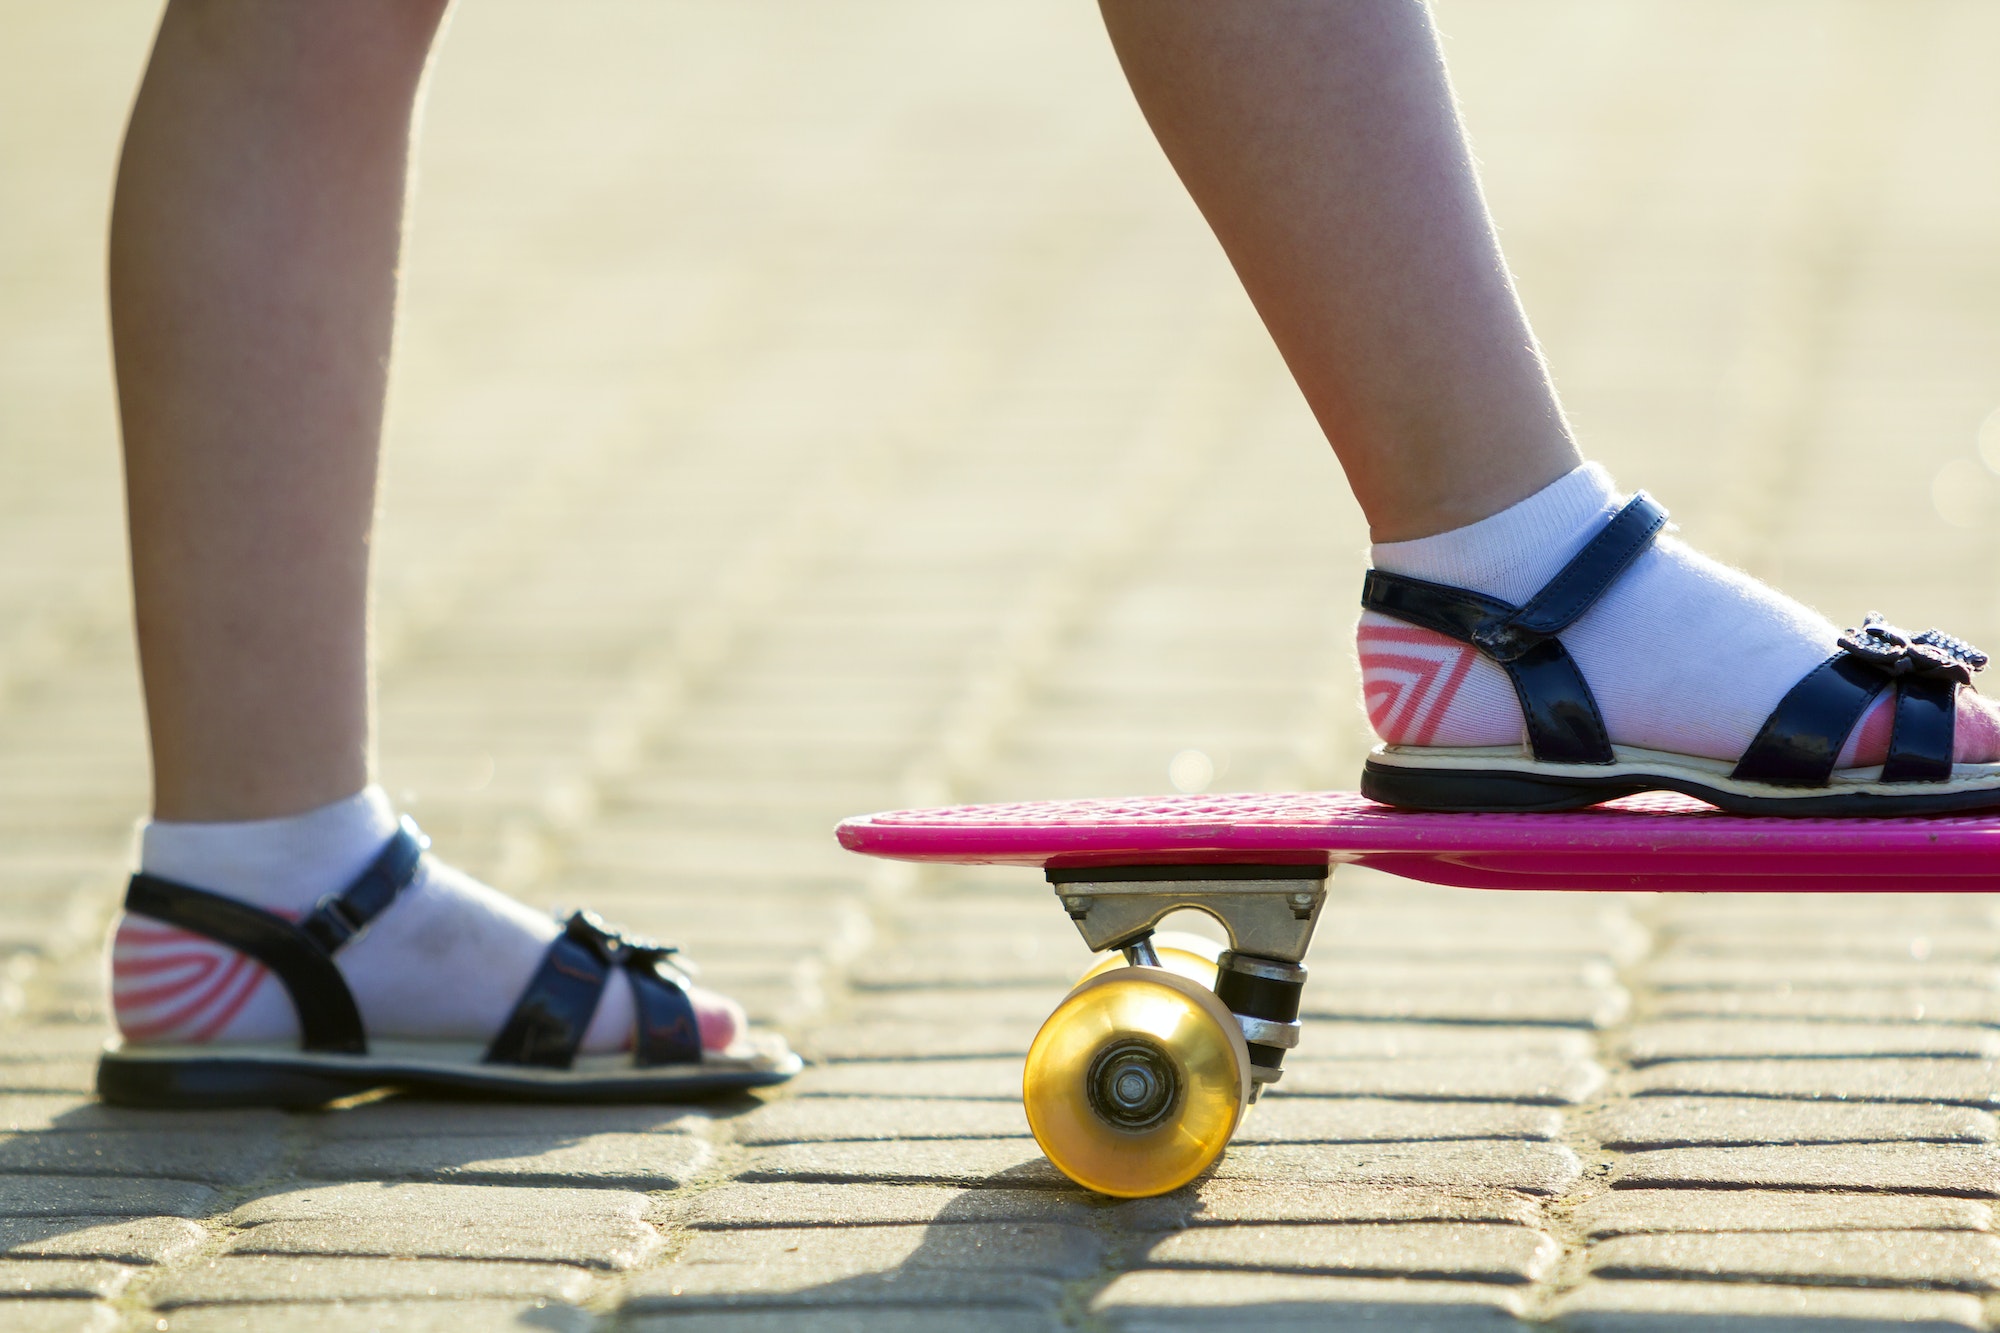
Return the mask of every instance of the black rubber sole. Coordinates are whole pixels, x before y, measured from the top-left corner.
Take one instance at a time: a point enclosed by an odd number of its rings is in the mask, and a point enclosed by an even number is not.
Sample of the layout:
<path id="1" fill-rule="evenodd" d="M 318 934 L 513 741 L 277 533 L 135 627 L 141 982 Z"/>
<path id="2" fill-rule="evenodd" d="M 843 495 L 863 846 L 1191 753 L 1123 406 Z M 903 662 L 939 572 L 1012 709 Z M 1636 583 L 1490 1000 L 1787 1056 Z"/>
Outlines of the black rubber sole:
<path id="1" fill-rule="evenodd" d="M 1959 813 L 2000 808 L 2000 786 L 1972 791 L 1899 794 L 1894 796 L 1871 793 L 1814 794 L 1780 797 L 1745 796 L 1672 775 L 1597 777 L 1586 775 L 1530 775 L 1501 771 L 1418 769 L 1378 764 L 1371 759 L 1365 763 L 1359 790 L 1369 799 L 1400 808 L 1434 812 L 1474 813 L 1547 812 L 1579 809 L 1644 791 L 1672 791 L 1695 797 L 1732 814 L 1801 817 L 1900 817 Z"/>
<path id="2" fill-rule="evenodd" d="M 308 1109 L 383 1088 L 451 1097 L 563 1103 L 666 1103 L 702 1100 L 787 1081 L 797 1068 L 720 1070 L 672 1076 L 593 1077 L 568 1080 L 527 1077 L 496 1067 L 470 1066 L 457 1070 L 358 1064 L 349 1071 L 321 1061 L 213 1058 L 174 1060 L 128 1058 L 109 1052 L 100 1058 L 96 1082 L 98 1095 L 109 1104 L 148 1109 L 211 1109 L 252 1107 Z"/>

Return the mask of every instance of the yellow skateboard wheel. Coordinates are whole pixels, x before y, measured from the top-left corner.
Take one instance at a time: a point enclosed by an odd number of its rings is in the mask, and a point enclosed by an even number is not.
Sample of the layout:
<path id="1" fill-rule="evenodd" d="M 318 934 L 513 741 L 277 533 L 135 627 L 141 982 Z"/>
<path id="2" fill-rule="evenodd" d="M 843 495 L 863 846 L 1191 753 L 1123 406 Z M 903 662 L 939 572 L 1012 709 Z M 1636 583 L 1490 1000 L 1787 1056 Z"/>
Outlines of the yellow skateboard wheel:
<path id="1" fill-rule="evenodd" d="M 1156 933 L 1150 937 L 1163 968 L 1194 981 L 1206 989 L 1213 991 L 1217 974 L 1217 961 L 1223 946 L 1203 936 L 1189 932 L 1169 931 Z M 1113 951 L 1094 956 L 1093 964 L 1077 979 L 1080 985 L 1108 972 L 1128 965 L 1121 951 Z"/>
<path id="2" fill-rule="evenodd" d="M 1196 1177 L 1220 1156 L 1239 1122 L 1250 1091 L 1250 1060 L 1239 1027 L 1210 990 L 1167 969 L 1120 967 L 1078 985 L 1042 1026 L 1027 1056 L 1022 1095 L 1030 1127 L 1049 1160 L 1069 1178 L 1094 1191 L 1120 1197 L 1145 1197 L 1170 1192 Z"/>

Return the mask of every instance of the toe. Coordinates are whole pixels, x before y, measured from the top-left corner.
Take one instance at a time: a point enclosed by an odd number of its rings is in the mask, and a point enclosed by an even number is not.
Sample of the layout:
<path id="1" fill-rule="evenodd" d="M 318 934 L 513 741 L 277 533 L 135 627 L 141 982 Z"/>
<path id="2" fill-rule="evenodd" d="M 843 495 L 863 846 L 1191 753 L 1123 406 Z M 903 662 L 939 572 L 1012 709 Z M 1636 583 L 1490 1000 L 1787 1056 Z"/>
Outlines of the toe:
<path id="1" fill-rule="evenodd" d="M 747 1033 L 749 1024 L 744 1009 L 733 999 L 699 986 L 689 987 L 689 998 L 695 1010 L 704 1051 L 724 1051 Z"/>
<path id="2" fill-rule="evenodd" d="M 1987 763 L 2000 762 L 2000 705 L 1980 695 L 1970 688 L 1961 688 L 1958 694 L 1954 740 L 1954 760 L 1960 763 Z"/>

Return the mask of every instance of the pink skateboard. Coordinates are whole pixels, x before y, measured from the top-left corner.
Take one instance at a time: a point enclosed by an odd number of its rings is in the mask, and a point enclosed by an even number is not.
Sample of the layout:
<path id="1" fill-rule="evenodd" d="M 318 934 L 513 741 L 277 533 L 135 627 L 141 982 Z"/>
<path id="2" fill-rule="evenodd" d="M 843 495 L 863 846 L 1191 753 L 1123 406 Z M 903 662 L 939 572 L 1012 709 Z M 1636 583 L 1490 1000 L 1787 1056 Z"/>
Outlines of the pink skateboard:
<path id="1" fill-rule="evenodd" d="M 1630 797 L 1580 811 L 1526 814 L 1455 814 L 1400 811 L 1346 791 L 1033 802 L 886 812 L 847 820 L 837 829 L 842 846 L 867 855 L 914 861 L 1063 868 L 1208 863 L 1361 864 L 1415 880 L 1468 888 L 1618 891 L 2000 892 L 2000 815 L 1795 819 L 1727 815 L 1691 798 L 1659 793 Z"/>
<path id="2" fill-rule="evenodd" d="M 1522 814 L 1421 813 L 1393 809 L 1345 791 L 1035 802 L 888 812 L 849 819 L 837 831 L 843 847 L 903 861 L 1039 866 L 1091 949 L 1123 952 L 1127 968 L 1095 968 L 1045 1024 L 1029 1054 L 1024 1098 L 1037 1138 L 1056 1165 L 1082 1184 L 1112 1194 L 1154 1194 L 1185 1184 L 1220 1153 L 1244 1105 L 1280 1076 L 1283 1053 L 1296 1044 L 1305 955 L 1333 867 L 1348 862 L 1431 883 L 1468 888 L 1600 891 L 1872 892 L 2000 892 L 2000 816 L 1787 819 L 1731 816 L 1690 798 L 1653 792 L 1574 812 Z M 1152 938 L 1159 919 L 1184 907 L 1206 912 L 1227 930 L 1232 947 L 1209 959 Z"/>

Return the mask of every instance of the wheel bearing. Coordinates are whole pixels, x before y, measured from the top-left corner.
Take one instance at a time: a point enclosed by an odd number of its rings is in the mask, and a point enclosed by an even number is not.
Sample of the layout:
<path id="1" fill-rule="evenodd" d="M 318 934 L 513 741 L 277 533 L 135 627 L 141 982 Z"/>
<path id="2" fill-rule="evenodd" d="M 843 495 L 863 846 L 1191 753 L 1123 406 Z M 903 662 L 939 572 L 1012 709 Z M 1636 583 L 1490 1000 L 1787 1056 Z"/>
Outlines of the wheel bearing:
<path id="1" fill-rule="evenodd" d="M 1084 1080 L 1090 1108 L 1111 1127 L 1134 1132 L 1145 1131 L 1174 1115 L 1184 1094 L 1172 1056 L 1156 1042 L 1140 1037 L 1129 1037 L 1107 1046 L 1095 1056 Z"/>

